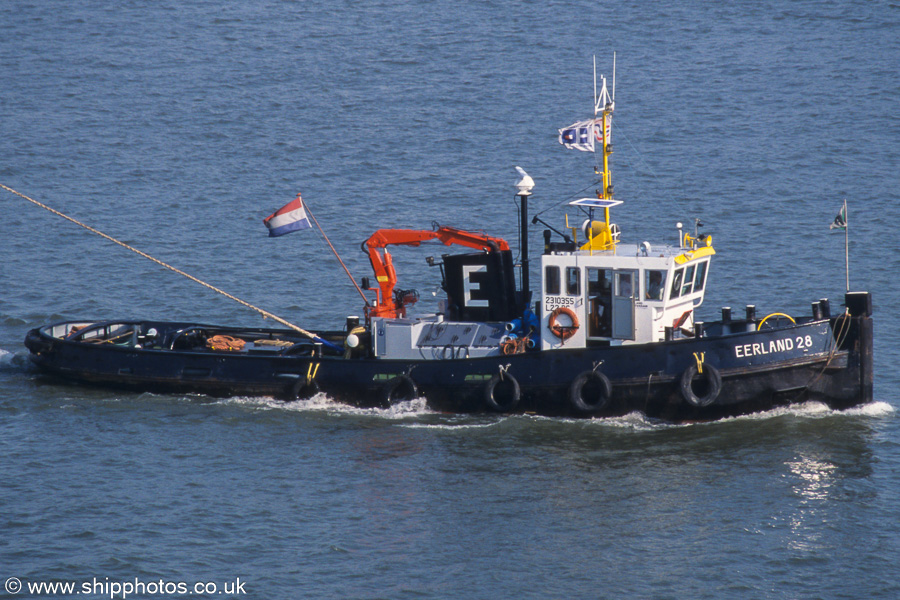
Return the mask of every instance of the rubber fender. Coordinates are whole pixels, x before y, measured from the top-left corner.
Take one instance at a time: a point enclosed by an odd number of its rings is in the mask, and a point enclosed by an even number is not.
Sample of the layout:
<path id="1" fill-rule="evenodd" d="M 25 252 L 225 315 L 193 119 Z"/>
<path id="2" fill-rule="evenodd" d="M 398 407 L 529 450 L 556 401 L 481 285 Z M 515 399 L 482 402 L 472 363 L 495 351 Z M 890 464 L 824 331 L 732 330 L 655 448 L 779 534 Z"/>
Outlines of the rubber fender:
<path id="1" fill-rule="evenodd" d="M 612 396 L 612 387 L 608 378 L 598 371 L 591 370 L 583 372 L 576 377 L 570 386 L 568 395 L 570 403 L 575 410 L 584 413 L 591 413 L 603 409 L 609 402 Z"/>
<path id="2" fill-rule="evenodd" d="M 502 375 L 499 373 L 494 375 L 491 379 L 485 386 L 483 395 L 486 406 L 490 409 L 496 412 L 508 412 L 514 409 L 518 404 L 521 398 L 521 389 L 519 383 L 513 376 L 508 373 Z"/>
<path id="3" fill-rule="evenodd" d="M 713 403 L 718 397 L 722 388 L 722 379 L 718 370 L 710 364 L 703 363 L 701 374 L 696 363 L 692 363 L 684 372 L 681 378 L 680 388 L 682 396 L 688 403 L 696 407 L 706 407 Z M 695 379 L 699 374 L 699 381 L 704 381 L 707 387 L 706 392 L 703 396 L 698 397 L 694 391 L 693 386 Z"/>
<path id="4" fill-rule="evenodd" d="M 303 400 L 311 398 L 320 392 L 320 388 L 315 380 L 309 382 L 304 378 L 300 377 L 290 387 L 287 394 L 287 401 Z"/>
<path id="5" fill-rule="evenodd" d="M 413 379 L 409 375 L 401 374 L 390 379 L 381 390 L 380 399 L 382 407 L 388 407 L 395 403 L 411 401 L 419 396 L 418 388 Z"/>

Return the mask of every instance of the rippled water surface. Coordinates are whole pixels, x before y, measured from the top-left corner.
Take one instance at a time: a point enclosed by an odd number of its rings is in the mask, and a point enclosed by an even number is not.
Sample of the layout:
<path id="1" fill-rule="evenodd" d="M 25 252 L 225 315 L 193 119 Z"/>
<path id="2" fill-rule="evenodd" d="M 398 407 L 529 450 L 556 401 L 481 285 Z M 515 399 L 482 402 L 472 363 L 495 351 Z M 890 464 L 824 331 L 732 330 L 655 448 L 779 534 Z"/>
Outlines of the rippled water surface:
<path id="1" fill-rule="evenodd" d="M 703 2 L 655 6 L 632 2 L 251 2 L 12 2 L 0 3 L 0 182 L 305 327 L 339 327 L 360 300 L 315 232 L 268 240 L 260 220 L 301 191 L 357 279 L 369 272 L 357 245 L 378 227 L 430 227 L 432 220 L 515 239 L 514 164 L 536 179 L 531 211 L 560 228 L 565 200 L 592 191 L 592 158 L 557 145 L 557 128 L 591 115 L 591 55 L 608 77 L 617 51 L 614 175 L 617 196 L 626 202 L 614 215 L 628 241 L 675 239 L 674 222 L 702 218 L 718 249 L 704 311 L 710 320 L 723 305 L 802 314 L 822 296 L 839 305 L 844 289 L 843 236 L 827 229 L 845 197 L 850 205 L 851 288 L 873 291 L 876 311 L 876 402 L 842 413 L 814 404 L 713 423 L 673 426 L 634 415 L 584 421 L 433 413 L 421 400 L 384 410 L 347 409 L 322 397 L 287 405 L 270 399 L 161 396 L 64 386 L 41 378 L 28 366 L 22 341 L 28 329 L 58 318 L 149 317 L 264 325 L 253 313 L 5 192 L 0 192 L 0 533 L 0 581 L 18 578 L 27 597 L 34 582 L 99 582 L 85 597 L 109 597 L 109 583 L 131 581 L 245 583 L 222 598 L 900 598 L 900 439 L 896 296 L 900 116 L 900 6 L 886 2 Z M 419 288 L 423 312 L 433 306 L 436 281 L 420 250 L 398 249 L 394 256 L 403 286 Z"/>

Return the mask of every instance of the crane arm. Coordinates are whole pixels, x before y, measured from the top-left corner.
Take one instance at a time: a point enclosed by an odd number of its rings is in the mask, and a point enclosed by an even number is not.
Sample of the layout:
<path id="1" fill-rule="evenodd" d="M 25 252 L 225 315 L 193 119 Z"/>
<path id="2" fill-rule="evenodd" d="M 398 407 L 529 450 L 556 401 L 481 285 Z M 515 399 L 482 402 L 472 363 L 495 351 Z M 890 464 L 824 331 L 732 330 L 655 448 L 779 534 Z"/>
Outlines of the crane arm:
<path id="1" fill-rule="evenodd" d="M 441 227 L 436 230 L 382 229 L 377 231 L 364 242 L 363 246 L 369 257 L 378 285 L 378 297 L 377 306 L 372 309 L 370 315 L 396 318 L 405 314 L 405 304 L 399 303 L 392 297 L 397 278 L 390 253 L 385 249 L 388 245 L 402 245 L 418 247 L 424 241 L 437 240 L 448 246 L 455 244 L 488 252 L 509 250 L 509 244 L 503 239 L 449 227 Z M 383 255 L 378 250 L 383 250 Z"/>
<path id="2" fill-rule="evenodd" d="M 402 245 L 419 246 L 421 242 L 437 239 L 447 246 L 455 244 L 483 250 L 490 251 L 495 248 L 501 250 L 509 250 L 508 243 L 503 239 L 449 227 L 441 227 L 436 230 L 382 229 L 375 232 L 363 245 L 370 250 L 378 248 L 383 248 L 389 245 Z"/>

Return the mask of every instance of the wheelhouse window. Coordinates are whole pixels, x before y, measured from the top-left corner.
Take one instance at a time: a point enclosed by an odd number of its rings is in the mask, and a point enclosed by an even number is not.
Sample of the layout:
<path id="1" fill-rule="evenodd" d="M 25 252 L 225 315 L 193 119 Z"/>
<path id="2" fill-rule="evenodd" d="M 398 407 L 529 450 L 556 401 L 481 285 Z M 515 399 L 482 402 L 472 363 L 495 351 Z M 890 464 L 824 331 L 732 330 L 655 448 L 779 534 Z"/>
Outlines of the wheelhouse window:
<path id="1" fill-rule="evenodd" d="M 544 279 L 545 283 L 545 293 L 548 295 L 560 295 L 561 286 L 560 275 L 560 270 L 558 266 L 549 265 L 545 267 L 545 275 Z"/>
<path id="2" fill-rule="evenodd" d="M 679 268 L 674 272 L 671 290 L 670 293 L 670 298 L 676 298 L 680 296 L 682 288 L 682 281 L 684 273 L 684 268 Z"/>
<path id="3" fill-rule="evenodd" d="M 695 269 L 695 265 L 691 265 L 687 267 L 686 266 L 685 270 L 682 288 L 681 293 L 682 296 L 686 295 L 691 294 L 693 290 L 693 286 Z"/>
<path id="4" fill-rule="evenodd" d="M 704 289 L 706 274 L 708 265 L 708 261 L 698 263 L 694 280 L 694 292 L 701 291 Z"/>
<path id="5" fill-rule="evenodd" d="M 675 298 L 702 291 L 705 285 L 705 281 L 708 265 L 708 261 L 701 262 L 677 269 L 674 273 L 672 283 L 670 294 L 670 298 Z"/>
<path id="6" fill-rule="evenodd" d="M 618 285 L 616 294 L 618 297 L 629 298 L 634 296 L 632 272 L 627 272 L 617 271 Z"/>
<path id="7" fill-rule="evenodd" d="M 645 277 L 645 298 L 649 300 L 662 300 L 665 288 L 666 271 L 658 270 L 647 270 Z"/>
<path id="8" fill-rule="evenodd" d="M 571 296 L 580 296 L 581 292 L 581 269 L 578 267 L 566 267 L 566 293 Z"/>

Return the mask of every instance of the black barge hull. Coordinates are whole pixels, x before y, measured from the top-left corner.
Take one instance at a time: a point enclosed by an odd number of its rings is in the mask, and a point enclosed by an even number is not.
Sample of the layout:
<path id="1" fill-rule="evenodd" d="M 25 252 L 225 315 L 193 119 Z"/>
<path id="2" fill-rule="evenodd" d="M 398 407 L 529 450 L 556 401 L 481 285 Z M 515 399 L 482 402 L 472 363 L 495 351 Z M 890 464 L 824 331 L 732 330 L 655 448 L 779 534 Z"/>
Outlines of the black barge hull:
<path id="1" fill-rule="evenodd" d="M 449 360 L 389 360 L 327 353 L 287 330 L 230 328 L 182 323 L 131 321 L 90 323 L 85 330 L 123 332 L 126 344 L 111 334 L 94 341 L 74 335 L 62 335 L 73 323 L 58 323 L 29 331 L 25 341 L 34 363 L 42 372 L 73 382 L 163 393 L 200 393 L 212 396 L 270 396 L 290 400 L 323 392 L 334 400 L 361 406 L 379 406 L 421 395 L 434 410 L 453 412 L 499 411 L 559 416 L 613 416 L 639 411 L 650 417 L 677 421 L 716 418 L 759 411 L 788 404 L 817 399 L 838 410 L 872 401 L 873 389 L 873 329 L 870 294 L 848 295 L 847 314 L 756 331 L 750 323 L 709 323 L 700 337 L 637 345 L 604 346 Z M 240 351 L 217 351 L 189 343 L 191 336 L 229 335 L 255 341 Z M 153 331 L 162 342 L 157 345 L 141 344 L 148 331 Z M 342 333 L 321 333 L 322 338 L 339 340 Z M 281 340 L 281 346 L 267 346 L 263 340 Z"/>

